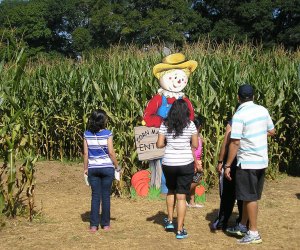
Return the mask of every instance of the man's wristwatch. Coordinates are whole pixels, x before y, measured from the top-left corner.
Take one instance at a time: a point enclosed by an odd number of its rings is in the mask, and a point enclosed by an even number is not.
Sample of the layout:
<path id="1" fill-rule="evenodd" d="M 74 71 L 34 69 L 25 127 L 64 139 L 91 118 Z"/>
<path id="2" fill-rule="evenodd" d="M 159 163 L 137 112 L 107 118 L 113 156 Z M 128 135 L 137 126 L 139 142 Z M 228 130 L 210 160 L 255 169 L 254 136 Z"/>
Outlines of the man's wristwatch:
<path id="1" fill-rule="evenodd" d="M 224 169 L 230 168 L 232 166 L 225 164 Z"/>
<path id="2" fill-rule="evenodd" d="M 218 164 L 222 164 L 223 162 L 224 161 L 218 160 Z"/>

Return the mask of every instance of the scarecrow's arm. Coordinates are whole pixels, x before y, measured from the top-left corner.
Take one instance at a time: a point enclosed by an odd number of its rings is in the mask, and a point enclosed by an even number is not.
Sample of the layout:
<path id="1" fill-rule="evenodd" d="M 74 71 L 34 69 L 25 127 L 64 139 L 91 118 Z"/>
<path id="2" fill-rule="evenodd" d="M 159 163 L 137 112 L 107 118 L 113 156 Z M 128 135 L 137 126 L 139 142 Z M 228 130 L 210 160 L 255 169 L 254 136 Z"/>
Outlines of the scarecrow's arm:
<path id="1" fill-rule="evenodd" d="M 163 119 L 161 116 L 157 115 L 157 111 L 159 107 L 160 107 L 162 103 L 162 99 L 161 95 L 158 94 L 154 96 L 153 97 L 148 103 L 146 109 L 145 107 L 144 115 L 143 119 L 147 127 L 155 127 L 159 128 L 163 120 Z"/>
<path id="2" fill-rule="evenodd" d="M 185 100 L 188 105 L 188 107 L 190 111 L 190 120 L 194 121 L 194 109 L 191 102 L 190 101 L 186 96 L 185 98 L 182 98 Z"/>

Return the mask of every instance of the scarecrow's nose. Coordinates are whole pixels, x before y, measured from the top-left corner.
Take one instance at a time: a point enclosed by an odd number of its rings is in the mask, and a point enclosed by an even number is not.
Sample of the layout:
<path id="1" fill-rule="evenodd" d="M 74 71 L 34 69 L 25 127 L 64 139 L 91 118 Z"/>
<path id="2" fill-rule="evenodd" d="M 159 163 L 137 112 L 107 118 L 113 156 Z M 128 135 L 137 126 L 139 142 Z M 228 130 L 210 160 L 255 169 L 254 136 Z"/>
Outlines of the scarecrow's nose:
<path id="1" fill-rule="evenodd" d="M 181 82 L 181 80 L 178 80 L 179 85 Z"/>

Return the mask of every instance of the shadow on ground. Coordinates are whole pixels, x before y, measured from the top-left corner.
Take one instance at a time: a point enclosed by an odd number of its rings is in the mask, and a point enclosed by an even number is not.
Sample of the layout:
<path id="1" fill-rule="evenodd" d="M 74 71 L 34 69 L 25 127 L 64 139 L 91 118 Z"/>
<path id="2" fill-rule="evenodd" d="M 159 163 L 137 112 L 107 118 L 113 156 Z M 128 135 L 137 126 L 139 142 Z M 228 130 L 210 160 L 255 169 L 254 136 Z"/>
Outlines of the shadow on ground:
<path id="1" fill-rule="evenodd" d="M 161 225 L 163 228 L 164 226 L 164 219 L 167 218 L 168 215 L 164 212 L 160 211 L 158 212 L 156 212 L 158 213 L 152 216 L 147 218 L 146 221 L 152 221 L 153 223 Z"/>
<path id="2" fill-rule="evenodd" d="M 205 219 L 210 222 L 208 224 L 209 230 L 212 223 L 213 223 L 218 216 L 218 212 L 219 210 L 217 209 L 216 209 L 212 210 L 213 211 L 207 213 Z M 229 228 L 230 226 L 234 226 L 236 223 L 236 218 L 238 218 L 238 213 L 236 212 L 232 212 L 231 216 L 228 222 L 228 223 Z M 214 232 L 213 230 L 212 232 Z"/>
<path id="3" fill-rule="evenodd" d="M 82 214 L 81 213 L 81 218 L 83 222 L 89 222 L 90 220 L 90 211 L 88 211 L 86 212 Z M 109 219 L 114 221 L 117 219 L 115 218 L 111 218 Z"/>

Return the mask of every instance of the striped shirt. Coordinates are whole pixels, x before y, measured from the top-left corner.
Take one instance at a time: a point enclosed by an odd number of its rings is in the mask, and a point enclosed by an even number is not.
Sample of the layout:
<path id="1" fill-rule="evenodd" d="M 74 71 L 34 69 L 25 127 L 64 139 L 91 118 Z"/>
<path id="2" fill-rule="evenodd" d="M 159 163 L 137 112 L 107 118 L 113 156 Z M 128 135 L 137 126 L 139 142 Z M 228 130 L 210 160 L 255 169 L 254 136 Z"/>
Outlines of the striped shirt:
<path id="1" fill-rule="evenodd" d="M 162 162 L 164 165 L 171 166 L 180 166 L 189 164 L 194 161 L 194 160 L 191 147 L 191 139 L 192 135 L 197 134 L 197 130 L 195 126 L 194 122 L 191 121 L 189 125 L 185 128 L 184 127 L 182 135 L 178 136 L 175 138 L 173 138 L 174 133 L 168 133 L 167 131 L 167 127 L 162 123 L 159 130 L 159 134 L 161 134 L 165 136 L 167 143 L 165 149 L 164 158 L 163 156 Z"/>
<path id="2" fill-rule="evenodd" d="M 108 148 L 107 141 L 110 136 L 112 136 L 112 132 L 109 130 L 104 129 L 100 131 L 95 134 L 89 131 L 85 131 L 84 133 L 84 137 L 87 142 L 88 148 L 88 168 L 99 168 L 110 167 L 114 167 L 113 163 L 108 154 Z"/>
<path id="3" fill-rule="evenodd" d="M 253 103 L 253 101 L 249 101 L 241 104 L 234 115 L 232 120 L 232 124 L 231 139 L 240 139 L 240 147 L 237 154 L 237 165 L 241 164 L 241 169 L 265 169 L 268 165 L 267 137 L 267 131 L 274 129 L 274 125 L 267 109 L 259 105 Z"/>

